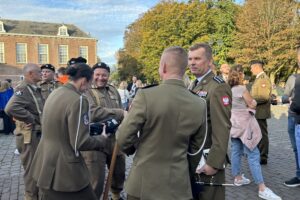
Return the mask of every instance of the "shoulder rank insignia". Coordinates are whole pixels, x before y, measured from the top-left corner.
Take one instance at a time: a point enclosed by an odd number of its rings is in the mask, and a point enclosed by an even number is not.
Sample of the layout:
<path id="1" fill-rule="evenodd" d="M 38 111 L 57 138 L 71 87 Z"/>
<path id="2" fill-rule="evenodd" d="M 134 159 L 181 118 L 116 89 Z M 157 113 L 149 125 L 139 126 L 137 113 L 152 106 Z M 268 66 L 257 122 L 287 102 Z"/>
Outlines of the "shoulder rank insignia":
<path id="1" fill-rule="evenodd" d="M 222 77 L 218 76 L 214 76 L 213 79 L 214 80 L 220 84 L 222 83 L 226 83 L 225 82 Z"/>
<path id="2" fill-rule="evenodd" d="M 153 87 L 158 86 L 158 84 L 151 84 L 153 85 L 149 85 L 142 88 L 143 89 L 145 89 Z"/>
<path id="3" fill-rule="evenodd" d="M 20 96 L 24 93 L 23 92 L 19 90 L 20 91 L 16 91 L 15 94 L 16 96 Z"/>

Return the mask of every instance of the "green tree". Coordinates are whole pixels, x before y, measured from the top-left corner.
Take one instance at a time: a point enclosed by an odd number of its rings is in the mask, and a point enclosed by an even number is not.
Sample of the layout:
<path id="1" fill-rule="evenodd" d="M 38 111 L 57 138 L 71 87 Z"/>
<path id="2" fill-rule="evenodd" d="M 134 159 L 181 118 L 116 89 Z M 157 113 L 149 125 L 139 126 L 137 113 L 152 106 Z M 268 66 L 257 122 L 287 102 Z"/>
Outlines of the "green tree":
<path id="1" fill-rule="evenodd" d="M 117 77 L 119 82 L 123 80 L 130 81 L 131 81 L 131 77 L 134 75 L 138 77 L 140 79 L 144 80 L 144 75 L 141 73 L 140 64 L 135 58 L 128 54 L 127 53 L 124 49 L 120 49 L 117 54 L 118 64 L 118 68 L 117 66 L 118 72 L 118 76 L 115 77 Z"/>
<path id="2" fill-rule="evenodd" d="M 217 62 L 228 62 L 228 52 L 232 45 L 233 35 L 235 28 L 235 19 L 237 12 L 237 5 L 229 0 L 223 1 L 190 1 L 187 3 L 181 3 L 174 1 L 162 1 L 143 15 L 126 29 L 124 39 L 124 50 L 126 54 L 136 59 L 139 64 L 139 68 L 146 77 L 149 82 L 159 82 L 158 70 L 159 62 L 162 51 L 169 46 L 181 46 L 187 50 L 193 44 L 199 42 L 206 42 L 211 44 L 214 48 L 214 56 Z"/>
<path id="3" fill-rule="evenodd" d="M 230 53 L 233 58 L 235 58 L 236 63 L 244 64 L 249 63 L 250 60 L 257 59 L 263 60 L 266 64 L 265 69 L 270 75 L 272 82 L 276 82 L 278 77 L 281 75 L 288 76 L 294 69 L 296 65 L 294 48 L 299 40 L 297 32 L 299 26 L 299 22 L 297 14 L 297 3 L 293 0 L 247 0 L 240 13 L 237 19 L 237 31 L 235 35 L 233 48 Z"/>

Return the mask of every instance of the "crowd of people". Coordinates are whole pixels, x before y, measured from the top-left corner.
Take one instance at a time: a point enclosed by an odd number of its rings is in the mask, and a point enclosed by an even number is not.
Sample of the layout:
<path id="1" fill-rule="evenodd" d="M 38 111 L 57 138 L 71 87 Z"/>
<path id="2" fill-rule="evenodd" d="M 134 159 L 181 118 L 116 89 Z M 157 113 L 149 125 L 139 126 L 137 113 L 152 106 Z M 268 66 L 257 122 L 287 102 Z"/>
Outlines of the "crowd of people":
<path id="1" fill-rule="evenodd" d="M 30 62 L 23 67 L 24 80 L 13 90 L 8 81 L 1 81 L 0 89 L 1 105 L 1 118 L 10 120 L 11 126 L 2 121 L 3 127 L 9 127 L 8 134 L 14 130 L 17 147 L 24 170 L 25 200 L 44 199 L 48 200 L 83 199 L 92 200 L 106 198 L 107 192 L 104 188 L 109 186 L 113 200 L 120 200 L 124 185 L 128 200 L 148 199 L 153 200 L 183 199 L 208 200 L 225 200 L 225 187 L 214 187 L 225 182 L 225 167 L 230 163 L 235 186 L 243 186 L 252 182 L 242 174 L 241 163 L 242 156 L 246 155 L 252 177 L 258 186 L 258 196 L 263 199 L 272 200 L 282 199 L 270 189 L 264 181 L 261 165 L 267 165 L 269 148 L 268 129 L 267 119 L 271 117 L 271 82 L 264 70 L 264 63 L 258 60 L 250 61 L 250 69 L 255 78 L 252 86 L 248 87 L 242 66 L 223 64 L 220 68 L 221 74 L 216 75 L 210 44 L 198 43 L 190 47 L 188 52 L 177 46 L 167 48 L 162 53 L 159 66 L 161 84 L 145 86 L 136 76 L 132 75 L 132 82 L 121 81 L 118 88 L 109 84 L 110 68 L 105 62 L 99 62 L 92 66 L 87 65 L 85 59 L 81 57 L 71 59 L 68 63 L 68 67 L 57 70 L 50 64 L 38 65 Z M 288 187 L 300 186 L 299 152 L 297 150 L 300 146 L 300 135 L 299 114 L 297 110 L 290 109 L 288 119 L 288 131 L 295 156 L 297 169 L 296 176 L 284 183 Z M 296 86 L 298 82 L 300 87 L 300 77 L 292 74 L 286 84 L 284 95 L 280 101 L 291 104 L 300 91 Z M 129 175 L 125 182 L 126 156 L 135 154 Z M 190 82 L 186 74 L 187 67 L 196 79 Z M 105 169 L 110 169 L 111 175 L 105 182 Z M 297 49 L 298 61 L 300 67 L 300 50 Z M 230 139 L 231 149 L 227 150 Z M 92 125 L 97 130 L 92 133 Z"/>

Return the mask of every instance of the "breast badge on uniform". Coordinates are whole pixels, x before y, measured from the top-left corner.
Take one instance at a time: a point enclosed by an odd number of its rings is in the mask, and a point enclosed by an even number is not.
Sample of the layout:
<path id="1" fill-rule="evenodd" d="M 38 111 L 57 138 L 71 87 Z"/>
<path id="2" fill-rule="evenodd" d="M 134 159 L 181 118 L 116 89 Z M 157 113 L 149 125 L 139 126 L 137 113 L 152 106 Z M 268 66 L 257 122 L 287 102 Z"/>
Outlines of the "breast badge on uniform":
<path id="1" fill-rule="evenodd" d="M 87 113 L 83 115 L 83 119 L 84 125 L 88 125 L 89 123 L 89 117 Z"/>
<path id="2" fill-rule="evenodd" d="M 201 91 L 203 90 L 199 91 L 198 90 L 197 95 L 200 97 L 207 97 L 208 92 L 206 91 Z"/>
<path id="3" fill-rule="evenodd" d="M 230 104 L 230 100 L 228 96 L 224 96 L 223 95 L 222 100 L 224 106 L 228 106 Z"/>
<path id="4" fill-rule="evenodd" d="M 21 91 L 16 91 L 15 94 L 17 96 L 22 96 L 23 94 L 23 92 Z"/>

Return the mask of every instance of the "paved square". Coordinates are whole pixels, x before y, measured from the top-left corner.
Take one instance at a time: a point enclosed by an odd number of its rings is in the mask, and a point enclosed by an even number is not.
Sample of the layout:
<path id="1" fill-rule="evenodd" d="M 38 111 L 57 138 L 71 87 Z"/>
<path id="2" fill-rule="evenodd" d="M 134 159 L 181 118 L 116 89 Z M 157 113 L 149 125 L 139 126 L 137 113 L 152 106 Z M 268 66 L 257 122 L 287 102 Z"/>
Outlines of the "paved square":
<path id="1" fill-rule="evenodd" d="M 287 131 L 287 106 L 272 106 L 272 118 L 268 121 L 270 141 L 270 146 L 269 161 L 268 165 L 262 167 L 263 174 L 266 185 L 272 189 L 275 193 L 279 195 L 285 200 L 295 200 L 300 199 L 300 187 L 296 188 L 289 188 L 283 185 L 284 181 L 295 176 L 295 165 L 294 156 L 290 144 Z M 22 175 L 23 171 L 20 163 L 19 156 L 14 154 L 15 148 L 15 143 L 14 136 L 10 135 L 9 136 L 0 134 L 0 200 L 23 200 L 24 185 Z M 257 187 L 253 182 L 249 185 L 240 187 L 226 187 L 226 200 L 253 200 L 258 199 Z M 253 181 L 246 161 L 244 158 L 243 165 L 243 170 L 245 175 Z M 229 165 L 226 174 L 226 179 L 228 183 L 232 183 L 233 180 L 230 174 L 230 167 Z M 128 157 L 127 160 L 127 175 L 130 168 L 132 157 Z"/>

